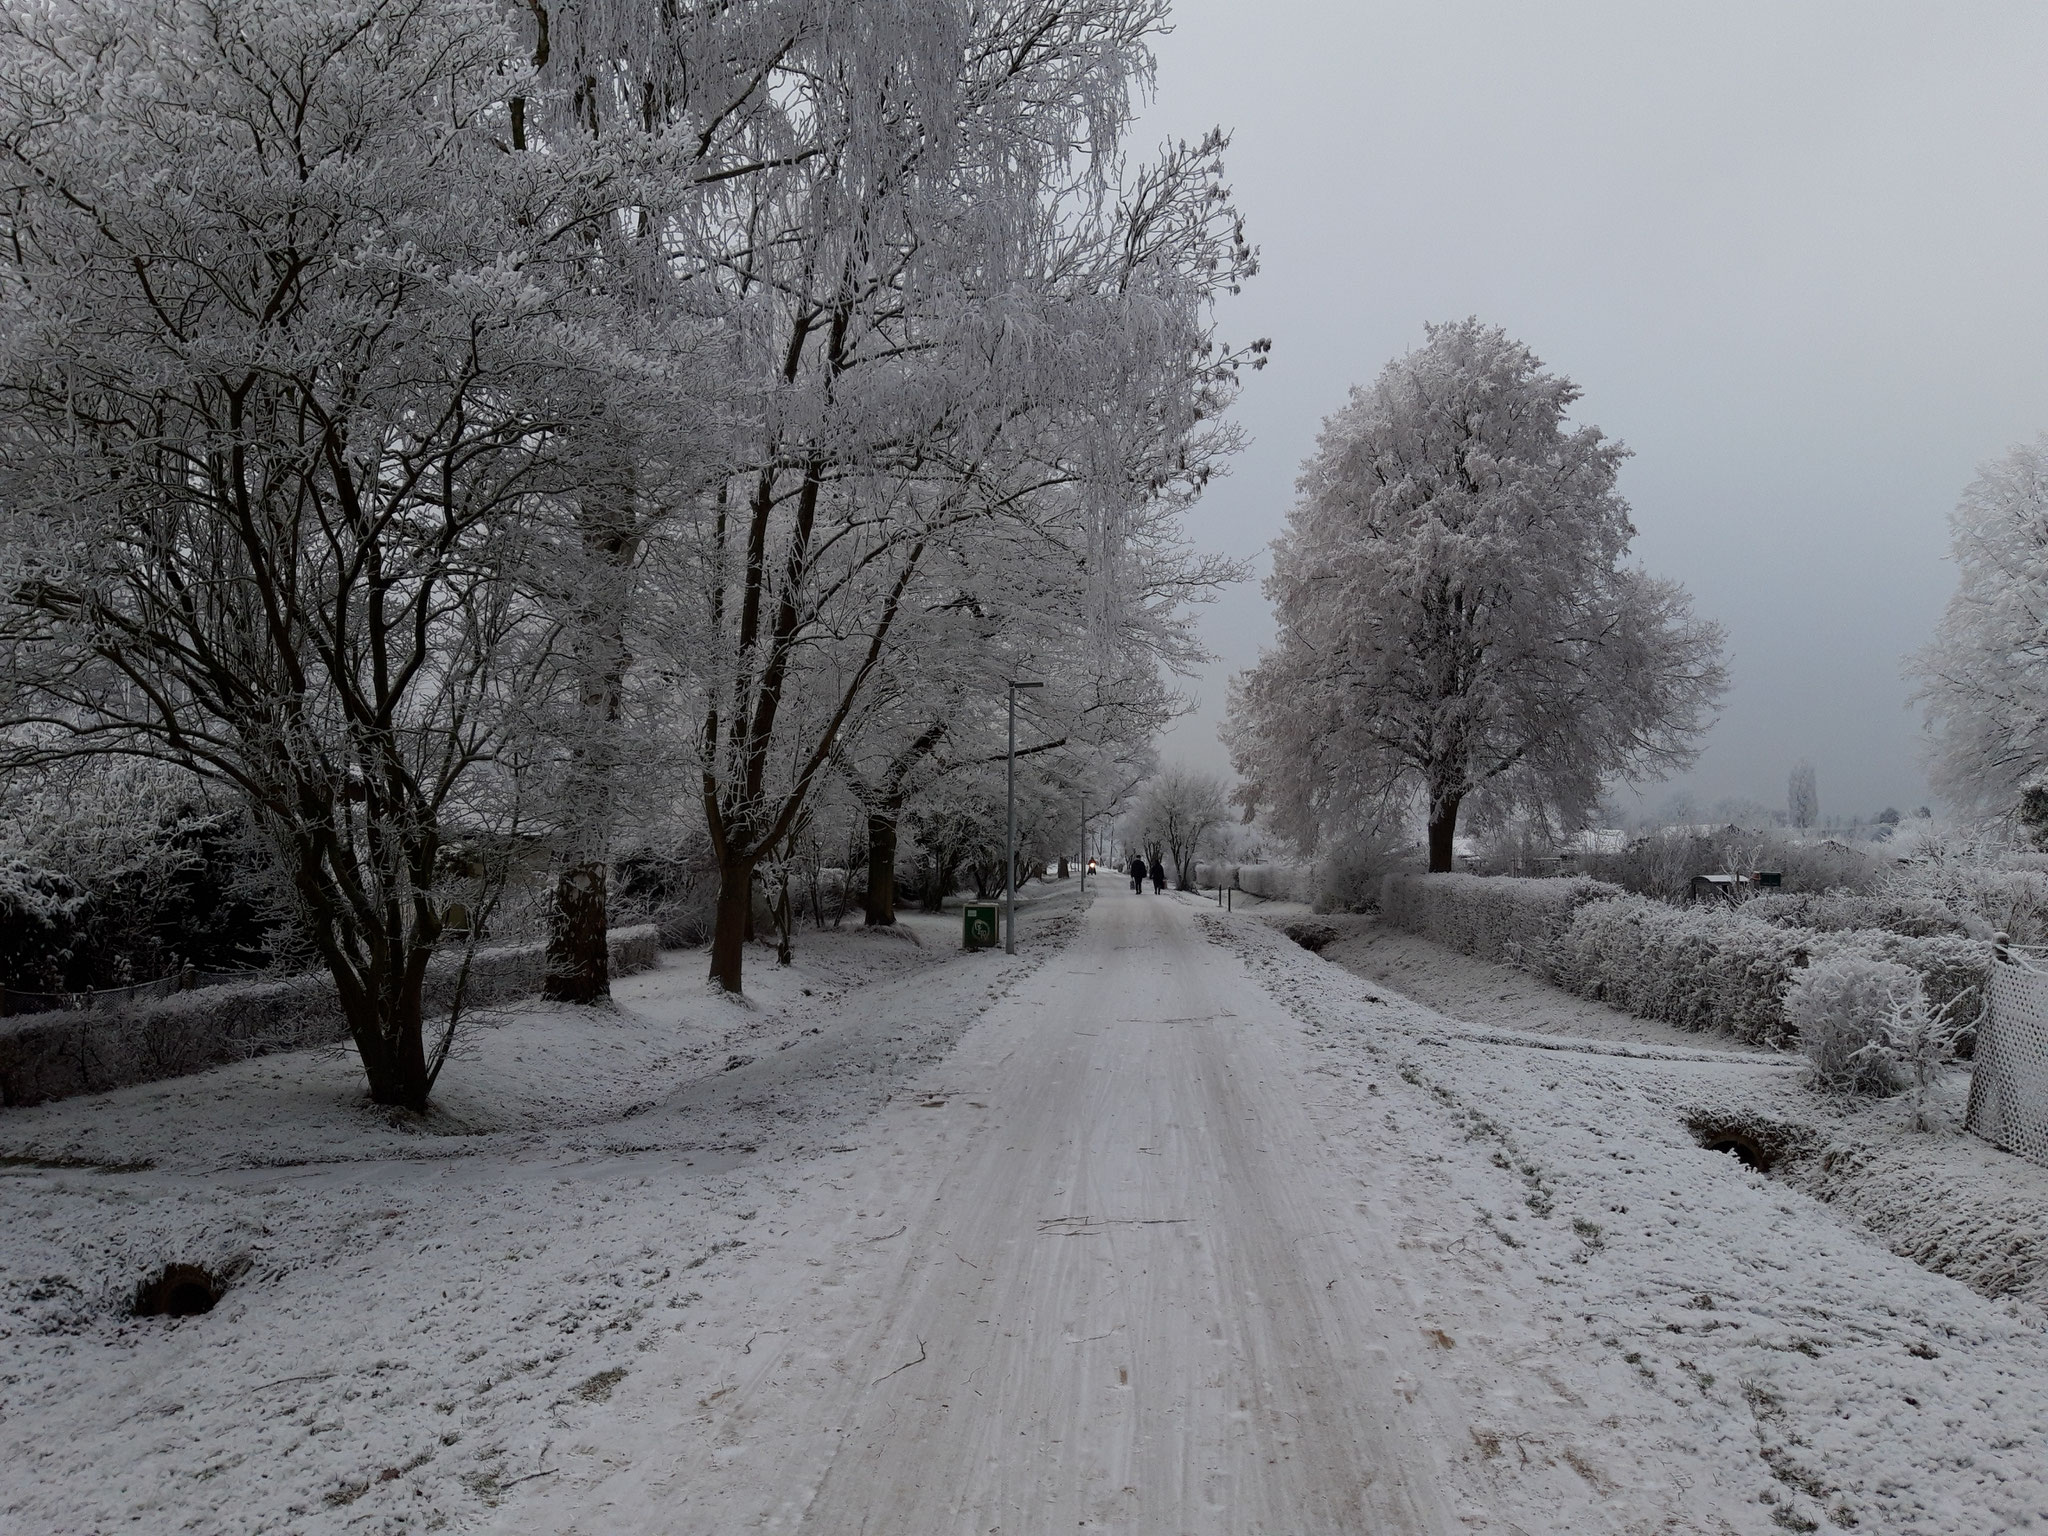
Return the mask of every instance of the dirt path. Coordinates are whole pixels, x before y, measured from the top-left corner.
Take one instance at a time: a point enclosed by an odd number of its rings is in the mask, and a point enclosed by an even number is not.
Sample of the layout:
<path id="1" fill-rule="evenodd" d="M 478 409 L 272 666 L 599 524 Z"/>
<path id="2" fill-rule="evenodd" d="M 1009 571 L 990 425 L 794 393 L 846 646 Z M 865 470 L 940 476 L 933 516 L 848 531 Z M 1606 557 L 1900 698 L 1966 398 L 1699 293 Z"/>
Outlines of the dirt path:
<path id="1" fill-rule="evenodd" d="M 1410 1373 L 1417 1323 L 1390 1246 L 1343 1193 L 1308 1117 L 1302 1046 L 1237 956 L 1203 938 L 1186 904 L 1109 889 L 1098 898 L 1078 938 L 978 1023 L 947 1062 L 870 1126 L 866 1146 L 829 1160 L 776 1219 L 791 1254 L 777 1263 L 772 1232 L 754 1270 L 763 1279 L 741 1368 L 715 1380 L 705 1351 L 683 1342 L 637 1378 L 600 1443 L 569 1447 L 561 1472 L 509 1522 L 521 1530 L 793 1530 L 840 1533 L 1445 1531 L 1432 1449 L 1442 1442 Z"/>

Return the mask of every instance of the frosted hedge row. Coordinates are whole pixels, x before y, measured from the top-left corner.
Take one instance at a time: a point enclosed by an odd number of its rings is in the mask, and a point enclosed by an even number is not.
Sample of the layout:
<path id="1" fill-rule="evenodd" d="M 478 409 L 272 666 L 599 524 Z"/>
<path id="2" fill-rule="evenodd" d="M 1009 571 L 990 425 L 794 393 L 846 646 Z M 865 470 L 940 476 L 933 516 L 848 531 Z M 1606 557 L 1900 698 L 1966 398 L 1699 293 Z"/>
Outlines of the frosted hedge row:
<path id="1" fill-rule="evenodd" d="M 1194 865 L 1197 887 L 1212 890 L 1220 886 L 1231 886 L 1264 899 L 1311 902 L 1314 894 L 1314 872 L 1311 866 L 1285 863 L 1263 863 L 1241 864 L 1200 860 Z"/>
<path id="2" fill-rule="evenodd" d="M 1823 930 L 1749 916 L 1747 907 L 1673 907 L 1594 880 L 1527 879 L 1443 874 L 1388 876 L 1382 890 L 1382 919 L 1470 955 L 1520 966 L 1575 994 L 1689 1029 L 1723 1028 L 1746 1042 L 1775 1045 L 1792 1043 L 1782 999 L 1794 974 L 1817 959 L 1852 953 L 1903 964 L 1920 974 L 1929 1003 L 1974 1019 L 1993 958 L 1990 942 L 1947 934 L 1906 934 L 1868 928 Z"/>
<path id="3" fill-rule="evenodd" d="M 319 974 L 279 980 L 228 984 L 175 995 L 118 1010 L 68 1010 L 0 1020 L 0 1105 L 23 1105 L 181 1075 L 270 1052 L 338 1042 L 348 1034 L 331 977 Z M 545 967 L 544 945 L 532 944 L 479 950 L 473 958 L 464 993 L 465 1009 L 486 1007 L 536 995 Z M 652 968 L 658 951 L 656 928 L 647 926 L 613 930 L 608 937 L 613 976 Z M 450 956 L 429 966 L 423 1001 L 430 1014 L 451 1003 L 459 964 Z"/>

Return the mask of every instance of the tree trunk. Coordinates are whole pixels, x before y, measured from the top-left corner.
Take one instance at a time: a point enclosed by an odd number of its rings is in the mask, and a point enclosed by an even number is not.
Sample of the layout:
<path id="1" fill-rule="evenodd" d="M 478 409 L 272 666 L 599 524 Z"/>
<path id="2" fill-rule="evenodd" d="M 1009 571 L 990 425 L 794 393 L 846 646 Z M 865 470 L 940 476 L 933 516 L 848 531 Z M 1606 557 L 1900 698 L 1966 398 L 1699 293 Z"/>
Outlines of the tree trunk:
<path id="1" fill-rule="evenodd" d="M 566 825 L 557 851 L 564 864 L 548 939 L 543 995 L 552 1000 L 587 1003 L 609 996 L 606 867 L 609 855 L 621 754 L 619 732 L 624 677 L 629 665 L 624 614 L 635 550 L 630 475 L 611 497 L 596 489 L 584 496 L 578 510 L 583 558 L 579 588 L 573 594 L 571 645 L 579 678 L 578 710 L 562 801 Z"/>
<path id="2" fill-rule="evenodd" d="M 542 995 L 552 1001 L 588 1004 L 609 996 L 606 871 L 603 862 L 592 862 L 565 869 L 556 884 L 554 917 L 550 930 Z"/>
<path id="3" fill-rule="evenodd" d="M 864 903 L 864 921 L 866 926 L 889 926 L 895 924 L 895 869 L 898 829 L 894 811 L 871 811 L 868 816 L 867 882 Z"/>
<path id="4" fill-rule="evenodd" d="M 397 996 L 387 996 L 372 977 L 371 994 L 348 1019 L 374 1103 L 418 1111 L 426 1109 L 430 1087 L 423 1040 L 422 967 L 408 967 L 407 974 L 397 979 Z"/>
<path id="5" fill-rule="evenodd" d="M 753 897 L 753 868 L 750 862 L 721 862 L 719 888 L 716 905 L 709 977 L 726 992 L 741 993 L 744 948 L 750 932 Z"/>
<path id="6" fill-rule="evenodd" d="M 929 913 L 942 913 L 944 898 L 950 894 L 958 879 L 958 866 L 956 861 L 949 859 L 935 859 L 930 862 L 930 876 L 923 894 L 923 910 Z"/>
<path id="7" fill-rule="evenodd" d="M 1453 871 L 1453 841 L 1460 799 L 1450 798 L 1434 805 L 1428 826 L 1429 873 L 1444 873 Z"/>

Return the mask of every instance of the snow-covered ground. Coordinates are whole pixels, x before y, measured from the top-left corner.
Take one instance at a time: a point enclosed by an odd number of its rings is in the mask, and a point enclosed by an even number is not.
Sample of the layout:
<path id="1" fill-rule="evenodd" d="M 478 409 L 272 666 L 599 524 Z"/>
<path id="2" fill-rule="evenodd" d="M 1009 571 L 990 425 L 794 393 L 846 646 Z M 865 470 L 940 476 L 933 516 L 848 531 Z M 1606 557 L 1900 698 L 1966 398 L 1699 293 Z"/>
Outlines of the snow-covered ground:
<path id="1" fill-rule="evenodd" d="M 2032 1306 L 1983 1296 L 1888 1251 L 1855 1218 L 1696 1144 L 1688 1115 L 1794 1112 L 1796 1074 L 1768 1058 L 1576 1026 L 1585 1042 L 1464 1007 L 1455 1020 L 1304 952 L 1257 918 L 1107 884 L 1084 919 L 1059 889 L 1034 902 L 1017 956 L 959 954 L 955 919 L 911 921 L 918 938 L 805 934 L 791 970 L 756 963 L 745 1007 L 708 995 L 694 953 L 621 984 L 615 1010 L 511 1009 L 474 1034 L 425 1124 L 366 1109 L 345 1058 L 309 1052 L 0 1116 L 0 1530 L 658 1530 L 1293 1531 L 1355 1529 L 1741 1533 L 1840 1527 L 1953 1533 L 2048 1529 L 2048 1339 Z M 134 1281 L 169 1258 L 246 1266 L 213 1313 L 180 1321 L 125 1316 Z"/>
<path id="2" fill-rule="evenodd" d="M 1228 937 L 1311 1032 L 1330 1080 L 1328 1131 L 1353 1148 L 1360 1180 L 1393 1180 L 1403 1239 L 1441 1256 L 1444 1309 L 1471 1332 L 1443 1362 L 1472 1414 L 1470 1434 L 1501 1487 L 1485 1518 L 1529 1531 L 1863 1529 L 1973 1532 L 2048 1529 L 2048 1337 L 2037 1305 L 1982 1296 L 1879 1246 L 1856 1219 L 1697 1143 L 1688 1123 L 1812 1126 L 1821 1146 L 1885 1146 L 1919 1196 L 2005 1205 L 2011 1239 L 2037 1242 L 2048 1208 L 2044 1171 L 1958 1135 L 1903 1133 L 1898 1102 L 1833 1113 L 1785 1068 L 1690 1035 L 1698 1060 L 1615 1057 L 1632 1027 L 1663 1048 L 1660 1027 L 1574 1000 L 1524 976 L 1409 941 L 1349 958 L 1407 978 L 1480 1025 L 1475 988 L 1494 988 L 1519 1026 L 1550 1025 L 1511 1044 L 1491 1043 L 1367 979 L 1305 970 L 1285 938 L 1240 924 Z M 1518 1495 L 1546 1467 L 1557 1513 L 1533 1521 Z M 1555 1035 L 1569 1024 L 1587 1038 L 1579 1049 Z"/>
<path id="3" fill-rule="evenodd" d="M 529 1005 L 490 1016 L 451 1064 L 426 1123 L 367 1105 L 355 1064 L 340 1051 L 277 1055 L 200 1075 L 0 1114 L 0 1530 L 26 1533 L 142 1529 L 225 1531 L 472 1528 L 574 1433 L 652 1340 L 708 1322 L 704 1296 L 739 1271 L 781 1192 L 952 1045 L 988 1004 L 1041 961 L 1073 920 L 1073 896 L 1057 890 L 1020 906 L 1020 955 L 958 952 L 958 916 L 906 918 L 904 934 L 801 933 L 795 966 L 778 971 L 768 948 L 751 956 L 745 1005 L 710 993 L 697 951 L 665 956 L 661 969 L 620 982 L 612 1011 Z M 181 1321 L 124 1316 L 135 1282 L 172 1260 L 247 1268 L 213 1313 Z"/>

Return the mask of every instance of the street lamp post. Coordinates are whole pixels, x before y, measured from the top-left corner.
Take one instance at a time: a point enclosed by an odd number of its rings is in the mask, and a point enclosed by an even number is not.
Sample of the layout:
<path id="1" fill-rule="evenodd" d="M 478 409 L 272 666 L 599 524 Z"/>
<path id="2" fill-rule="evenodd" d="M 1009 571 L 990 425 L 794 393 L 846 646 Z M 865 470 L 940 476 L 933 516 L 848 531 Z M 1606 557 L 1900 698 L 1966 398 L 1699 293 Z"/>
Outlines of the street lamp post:
<path id="1" fill-rule="evenodd" d="M 1080 799 L 1080 892 L 1085 898 L 1089 859 L 1087 853 L 1087 816 L 1084 795 Z"/>
<path id="2" fill-rule="evenodd" d="M 1008 680 L 1008 746 L 1006 772 L 1006 803 L 1005 934 L 1004 947 L 1007 954 L 1015 954 L 1015 826 L 1014 779 L 1016 690 L 1044 687 L 1043 682 Z"/>

